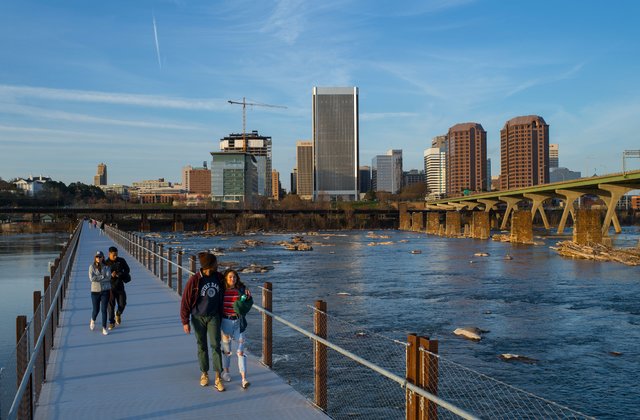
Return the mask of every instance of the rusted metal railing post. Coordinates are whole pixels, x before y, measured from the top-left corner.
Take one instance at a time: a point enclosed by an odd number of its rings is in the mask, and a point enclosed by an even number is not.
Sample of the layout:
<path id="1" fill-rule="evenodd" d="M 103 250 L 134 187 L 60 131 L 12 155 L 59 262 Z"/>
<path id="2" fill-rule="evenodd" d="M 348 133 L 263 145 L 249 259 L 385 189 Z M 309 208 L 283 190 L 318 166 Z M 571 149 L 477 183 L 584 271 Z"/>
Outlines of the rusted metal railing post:
<path id="1" fill-rule="evenodd" d="M 43 313 L 41 306 L 42 300 L 41 291 L 33 291 L 33 316 L 32 320 L 34 339 L 36 341 L 42 331 Z M 44 380 L 44 370 L 39 378 L 37 374 L 33 376 L 34 382 L 35 394 L 38 395 Z M 32 355 L 32 357 L 37 357 L 37 363 L 33 371 L 37 372 L 45 367 L 42 362 L 43 350 L 42 346 L 38 355 Z"/>
<path id="2" fill-rule="evenodd" d="M 262 315 L 262 335 L 263 339 L 262 346 L 263 364 L 272 369 L 272 317 L 264 313 Z M 272 312 L 272 282 L 265 282 L 262 291 L 262 306 L 267 311 Z"/>
<path id="3" fill-rule="evenodd" d="M 180 296 L 182 295 L 183 279 L 182 280 L 183 275 L 182 260 L 183 251 L 179 250 L 177 253 L 177 266 L 178 264 L 177 271 L 177 292 Z"/>
<path id="4" fill-rule="evenodd" d="M 194 255 L 190 255 L 189 259 L 190 261 L 190 270 L 192 273 L 196 273 L 197 272 L 196 265 L 196 256 Z"/>
<path id="5" fill-rule="evenodd" d="M 27 330 L 27 316 L 21 315 L 16 317 L 16 371 L 17 387 L 19 387 L 25 373 L 29 360 L 29 334 Z M 20 403 L 18 411 L 18 418 L 24 418 L 29 419 L 33 418 L 32 389 L 32 379 L 30 377 L 29 382 L 26 390 Z"/>
<path id="6" fill-rule="evenodd" d="M 164 282 L 164 259 L 163 261 L 164 253 L 164 246 L 163 244 L 159 244 L 159 252 L 158 250 L 159 258 L 159 277 L 162 282 Z"/>
<path id="7" fill-rule="evenodd" d="M 327 349 L 325 345 L 314 340 L 314 396 L 315 404 L 325 412 L 327 409 Z M 315 302 L 314 321 L 314 334 L 322 338 L 327 338 L 327 319 L 326 314 L 327 306 L 325 301 L 319 300 Z"/>
<path id="8" fill-rule="evenodd" d="M 170 247 L 168 247 L 167 252 L 167 261 L 168 259 L 167 266 L 167 284 L 169 288 L 173 288 L 172 275 L 173 271 L 172 262 L 172 253 L 173 249 Z"/>
<path id="9" fill-rule="evenodd" d="M 410 333 L 407 338 L 408 344 L 406 356 L 406 378 L 408 383 L 417 384 L 419 372 L 418 366 L 419 348 L 419 341 L 418 336 L 414 333 Z M 417 394 L 407 389 L 405 394 L 406 406 L 406 420 L 417 420 L 419 411 L 419 400 Z"/>
<path id="10" fill-rule="evenodd" d="M 157 250 L 158 250 L 156 241 L 153 241 L 153 272 L 156 277 L 158 273 L 157 264 L 158 259 L 157 256 Z"/>
<path id="11" fill-rule="evenodd" d="M 427 337 L 419 337 L 419 348 L 426 351 L 420 351 L 420 361 L 419 359 L 420 370 L 417 385 L 432 394 L 437 396 L 438 382 L 438 359 L 436 355 L 438 352 L 438 340 L 431 340 Z M 424 398 L 420 398 L 423 400 L 420 405 L 419 418 L 422 420 L 437 420 L 437 404 Z"/>
<path id="12" fill-rule="evenodd" d="M 45 296 L 45 306 L 47 313 L 50 307 L 55 303 L 51 301 L 53 297 L 51 286 L 51 276 L 45 276 L 43 284 Z M 50 335 L 51 339 L 48 347 L 47 354 L 47 358 L 49 353 L 49 349 L 53 348 L 54 344 L 54 334 L 55 332 L 54 323 L 50 321 L 49 323 Z"/>

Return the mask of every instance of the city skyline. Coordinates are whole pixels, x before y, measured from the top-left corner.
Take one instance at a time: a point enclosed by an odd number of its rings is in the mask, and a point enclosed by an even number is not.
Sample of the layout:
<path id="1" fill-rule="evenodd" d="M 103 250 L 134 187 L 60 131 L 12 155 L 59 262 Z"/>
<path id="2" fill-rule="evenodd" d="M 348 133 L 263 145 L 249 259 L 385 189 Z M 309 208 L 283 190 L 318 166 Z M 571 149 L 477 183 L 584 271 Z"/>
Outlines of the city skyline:
<path id="1" fill-rule="evenodd" d="M 288 106 L 284 109 L 247 108 L 247 129 L 266 133 L 273 138 L 273 169 L 289 174 L 295 163 L 295 141 L 311 137 L 311 105 L 308 94 L 313 86 L 358 86 L 360 91 L 360 162 L 367 162 L 390 148 L 402 149 L 405 169 L 422 168 L 423 151 L 433 138 L 460 122 L 477 121 L 487 130 L 487 157 L 493 160 L 493 176 L 500 173 L 500 130 L 506 121 L 519 115 L 541 115 L 550 126 L 550 141 L 562 149 L 562 166 L 588 174 L 621 171 L 621 151 L 639 148 L 634 121 L 640 109 L 640 84 L 637 78 L 639 29 L 632 19 L 640 5 L 626 1 L 615 9 L 592 1 L 575 6 L 542 1 L 532 8 L 525 4 L 465 0 L 394 3 L 356 1 L 315 3 L 301 1 L 249 2 L 154 2 L 83 4 L 62 1 L 53 6 L 30 1 L 7 0 L 0 7 L 0 34 L 4 42 L 0 55 L 0 177 L 7 179 L 41 173 L 67 183 L 78 181 L 91 184 L 97 163 L 104 162 L 109 168 L 109 184 L 130 184 L 134 180 L 160 178 L 179 180 L 183 165 L 207 160 L 225 134 L 242 132 L 242 110 L 225 102 L 246 97 L 256 102 Z M 157 22 L 157 43 L 153 33 L 152 14 Z M 640 168 L 640 159 L 627 162 L 631 168 Z"/>

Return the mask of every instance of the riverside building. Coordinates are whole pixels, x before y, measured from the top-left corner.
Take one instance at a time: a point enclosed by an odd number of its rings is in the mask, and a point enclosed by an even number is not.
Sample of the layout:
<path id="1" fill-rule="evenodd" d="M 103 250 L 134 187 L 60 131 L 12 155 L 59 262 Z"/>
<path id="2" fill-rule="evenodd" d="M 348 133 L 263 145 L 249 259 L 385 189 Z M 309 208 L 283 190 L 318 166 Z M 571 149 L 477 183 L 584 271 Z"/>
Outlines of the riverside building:
<path id="1" fill-rule="evenodd" d="M 447 155 L 446 159 L 447 171 L 446 177 L 447 195 L 452 196 L 458 196 L 471 191 L 486 191 L 489 180 L 487 178 L 487 161 L 486 132 L 480 123 L 469 122 L 455 125 L 449 129 L 447 137 Z"/>
<path id="2" fill-rule="evenodd" d="M 533 115 L 516 117 L 507 121 L 500 132 L 501 144 L 501 190 L 520 188 L 549 183 L 549 126 L 541 116 Z"/>
<path id="3" fill-rule="evenodd" d="M 424 164 L 426 181 L 429 192 L 429 198 L 437 199 L 446 197 L 446 190 L 447 186 L 446 181 L 446 149 L 443 147 L 432 147 L 424 150 Z"/>
<path id="4" fill-rule="evenodd" d="M 253 205 L 258 194 L 258 164 L 255 156 L 249 153 L 237 152 L 211 152 L 212 157 L 211 166 L 211 197 L 213 202 L 225 202 L 238 203 L 248 206 Z"/>
<path id="5" fill-rule="evenodd" d="M 402 168 L 402 150 L 392 150 L 387 151 L 386 155 L 381 155 L 375 156 L 372 160 L 371 172 L 372 176 L 372 189 L 375 191 L 383 191 L 395 194 L 399 192 L 402 186 L 402 177 L 403 173 Z"/>
<path id="6" fill-rule="evenodd" d="M 308 200 L 313 200 L 313 143 L 309 141 L 298 141 L 296 144 L 296 166 L 297 170 L 296 179 L 296 188 L 297 194 L 301 199 Z"/>
<path id="7" fill-rule="evenodd" d="M 315 200 L 332 200 L 339 199 L 347 201 L 358 200 L 359 140 L 358 87 L 314 87 L 312 94 L 312 137 L 314 157 L 314 187 L 313 194 Z"/>
<path id="8" fill-rule="evenodd" d="M 195 168 L 190 165 L 183 167 L 182 185 L 185 190 L 190 194 L 204 195 L 209 196 L 211 193 L 211 171 L 206 167 L 206 163 L 205 161 L 203 167 L 197 167 Z"/>
<path id="9" fill-rule="evenodd" d="M 254 156 L 257 164 L 258 182 L 258 194 L 269 198 L 272 194 L 271 176 L 272 170 L 272 138 L 267 136 L 261 136 L 256 129 L 248 133 L 240 134 L 233 133 L 226 137 L 220 140 L 220 150 L 223 152 L 245 152 L 244 147 L 245 138 L 247 143 L 246 152 Z"/>

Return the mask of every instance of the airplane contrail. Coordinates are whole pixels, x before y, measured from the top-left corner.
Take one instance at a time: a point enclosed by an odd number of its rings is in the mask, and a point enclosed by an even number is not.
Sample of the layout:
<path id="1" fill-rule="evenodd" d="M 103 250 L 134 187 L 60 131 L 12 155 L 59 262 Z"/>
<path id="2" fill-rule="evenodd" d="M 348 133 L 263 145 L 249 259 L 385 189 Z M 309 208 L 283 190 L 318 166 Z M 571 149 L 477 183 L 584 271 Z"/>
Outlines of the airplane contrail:
<path id="1" fill-rule="evenodd" d="M 153 26 L 155 42 L 158 63 L 160 70 L 162 67 L 161 62 L 159 45 L 157 31 L 157 27 L 155 17 L 155 15 L 152 15 L 153 21 Z"/>

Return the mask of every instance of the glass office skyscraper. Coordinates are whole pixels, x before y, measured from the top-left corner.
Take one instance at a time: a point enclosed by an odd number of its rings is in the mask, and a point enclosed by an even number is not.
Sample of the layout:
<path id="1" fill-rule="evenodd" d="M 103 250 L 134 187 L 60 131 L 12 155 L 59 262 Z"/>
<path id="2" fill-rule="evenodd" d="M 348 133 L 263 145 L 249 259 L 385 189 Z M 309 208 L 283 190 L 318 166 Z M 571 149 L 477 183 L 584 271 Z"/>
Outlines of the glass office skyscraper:
<path id="1" fill-rule="evenodd" d="M 358 103 L 358 87 L 314 87 L 312 105 L 312 128 L 314 159 L 314 200 L 331 200 L 335 199 L 350 200 L 358 200 L 359 136 Z"/>

